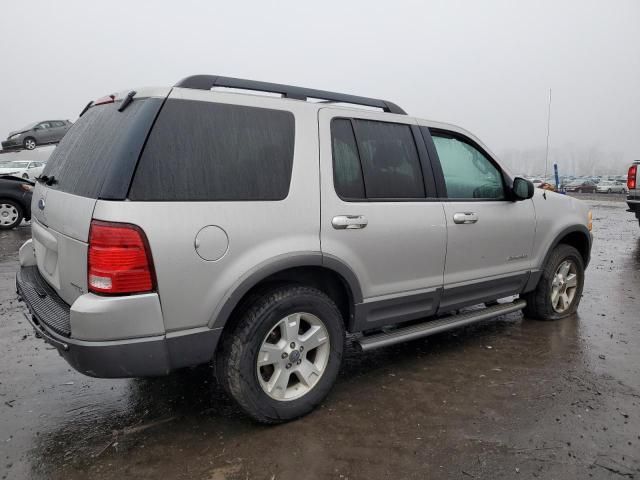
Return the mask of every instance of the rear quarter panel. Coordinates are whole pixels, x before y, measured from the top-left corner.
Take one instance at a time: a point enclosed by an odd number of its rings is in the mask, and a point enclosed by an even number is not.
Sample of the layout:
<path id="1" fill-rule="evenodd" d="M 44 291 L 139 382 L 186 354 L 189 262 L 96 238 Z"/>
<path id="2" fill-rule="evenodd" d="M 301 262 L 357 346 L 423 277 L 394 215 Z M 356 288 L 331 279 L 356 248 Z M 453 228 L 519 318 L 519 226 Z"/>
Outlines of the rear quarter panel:
<path id="1" fill-rule="evenodd" d="M 94 218 L 107 221 L 132 223 L 141 227 L 147 235 L 153 258 L 165 327 L 168 332 L 212 325 L 224 299 L 228 297 L 239 280 L 248 276 L 255 266 L 266 263 L 279 256 L 305 252 L 320 252 L 319 226 L 320 212 L 318 137 L 316 109 L 304 103 L 263 97 L 193 90 L 174 89 L 171 97 L 288 110 L 295 116 L 295 139 L 292 177 L 288 196 L 282 201 L 152 202 L 124 201 L 97 201 Z M 196 253 L 195 244 L 196 235 L 204 226 L 217 226 L 223 229 L 228 239 L 228 250 L 218 261 L 205 261 Z"/>

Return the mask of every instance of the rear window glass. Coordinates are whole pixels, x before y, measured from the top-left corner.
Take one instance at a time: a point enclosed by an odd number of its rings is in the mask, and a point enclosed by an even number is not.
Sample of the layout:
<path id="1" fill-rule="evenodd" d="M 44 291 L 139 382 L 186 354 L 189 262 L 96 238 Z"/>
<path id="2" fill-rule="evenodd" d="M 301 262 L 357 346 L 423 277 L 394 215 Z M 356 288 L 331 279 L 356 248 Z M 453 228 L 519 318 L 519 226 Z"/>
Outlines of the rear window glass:
<path id="1" fill-rule="evenodd" d="M 141 122 L 146 115 L 142 112 L 144 103 L 151 99 L 141 99 L 133 102 L 122 112 L 116 111 L 120 103 L 96 106 L 89 109 L 72 126 L 52 153 L 43 172 L 48 177 L 54 176 L 56 181 L 51 187 L 71 194 L 93 198 L 99 198 L 102 185 L 109 172 L 111 166 L 121 160 L 124 155 L 137 158 L 139 151 L 131 152 L 132 145 L 128 140 L 131 135 L 140 136 Z M 149 122 L 145 117 L 144 122 Z"/>
<path id="2" fill-rule="evenodd" d="M 174 99 L 166 102 L 152 130 L 136 171 L 129 195 L 130 200 L 149 201 L 197 201 L 282 200 L 288 195 L 293 161 L 295 120 L 291 112 L 252 107 Z"/>

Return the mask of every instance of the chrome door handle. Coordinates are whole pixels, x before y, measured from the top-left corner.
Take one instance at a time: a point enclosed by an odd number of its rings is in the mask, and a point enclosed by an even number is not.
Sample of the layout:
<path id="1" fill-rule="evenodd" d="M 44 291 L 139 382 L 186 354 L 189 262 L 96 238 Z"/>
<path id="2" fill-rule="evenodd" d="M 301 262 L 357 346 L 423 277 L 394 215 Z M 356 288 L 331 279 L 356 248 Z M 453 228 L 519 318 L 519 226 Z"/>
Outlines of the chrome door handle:
<path id="1" fill-rule="evenodd" d="M 476 213 L 468 212 L 460 212 L 453 215 L 453 219 L 454 223 L 459 224 L 472 224 L 478 222 L 478 216 Z"/>
<path id="2" fill-rule="evenodd" d="M 367 227 L 368 221 L 364 216 L 358 215 L 342 215 L 333 217 L 332 221 L 332 225 L 334 229 L 361 229 Z"/>

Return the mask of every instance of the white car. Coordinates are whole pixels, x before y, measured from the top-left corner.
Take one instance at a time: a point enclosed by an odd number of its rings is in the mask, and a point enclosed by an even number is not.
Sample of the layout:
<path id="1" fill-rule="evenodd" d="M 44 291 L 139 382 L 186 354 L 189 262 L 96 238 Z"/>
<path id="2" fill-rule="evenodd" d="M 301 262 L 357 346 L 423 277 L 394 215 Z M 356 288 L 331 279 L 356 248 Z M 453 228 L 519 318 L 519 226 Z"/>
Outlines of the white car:
<path id="1" fill-rule="evenodd" d="M 619 182 L 613 181 L 604 181 L 597 184 L 596 191 L 599 193 L 619 193 L 626 194 L 627 192 L 626 185 Z"/>
<path id="2" fill-rule="evenodd" d="M 22 178 L 32 180 L 40 176 L 46 163 L 38 161 L 18 160 L 11 160 L 13 161 L 0 162 L 0 175 L 11 175 Z"/>

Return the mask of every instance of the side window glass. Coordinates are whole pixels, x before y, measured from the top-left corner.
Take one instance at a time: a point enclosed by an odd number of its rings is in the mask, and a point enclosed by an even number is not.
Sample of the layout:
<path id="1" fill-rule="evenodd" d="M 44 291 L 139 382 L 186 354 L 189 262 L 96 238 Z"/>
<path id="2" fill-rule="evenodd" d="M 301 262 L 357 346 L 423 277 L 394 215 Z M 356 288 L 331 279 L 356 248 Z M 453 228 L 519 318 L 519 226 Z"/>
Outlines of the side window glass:
<path id="1" fill-rule="evenodd" d="M 439 135 L 432 131 L 432 136 L 438 155 L 443 172 L 448 198 L 463 199 L 480 199 L 503 200 L 505 196 L 501 172 L 483 153 L 471 145 L 452 137 Z"/>
<path id="2" fill-rule="evenodd" d="M 351 123 L 348 119 L 334 119 L 331 123 L 332 153 L 333 157 L 334 183 L 336 192 L 341 198 L 354 199 L 365 199 L 365 194 L 364 184 L 362 176 L 362 172 L 355 139 Z"/>
<path id="3" fill-rule="evenodd" d="M 355 120 L 355 130 L 361 161 L 367 198 L 372 199 L 381 198 L 425 198 L 425 193 L 421 167 L 417 150 L 411 129 L 408 125 L 366 120 Z"/>

